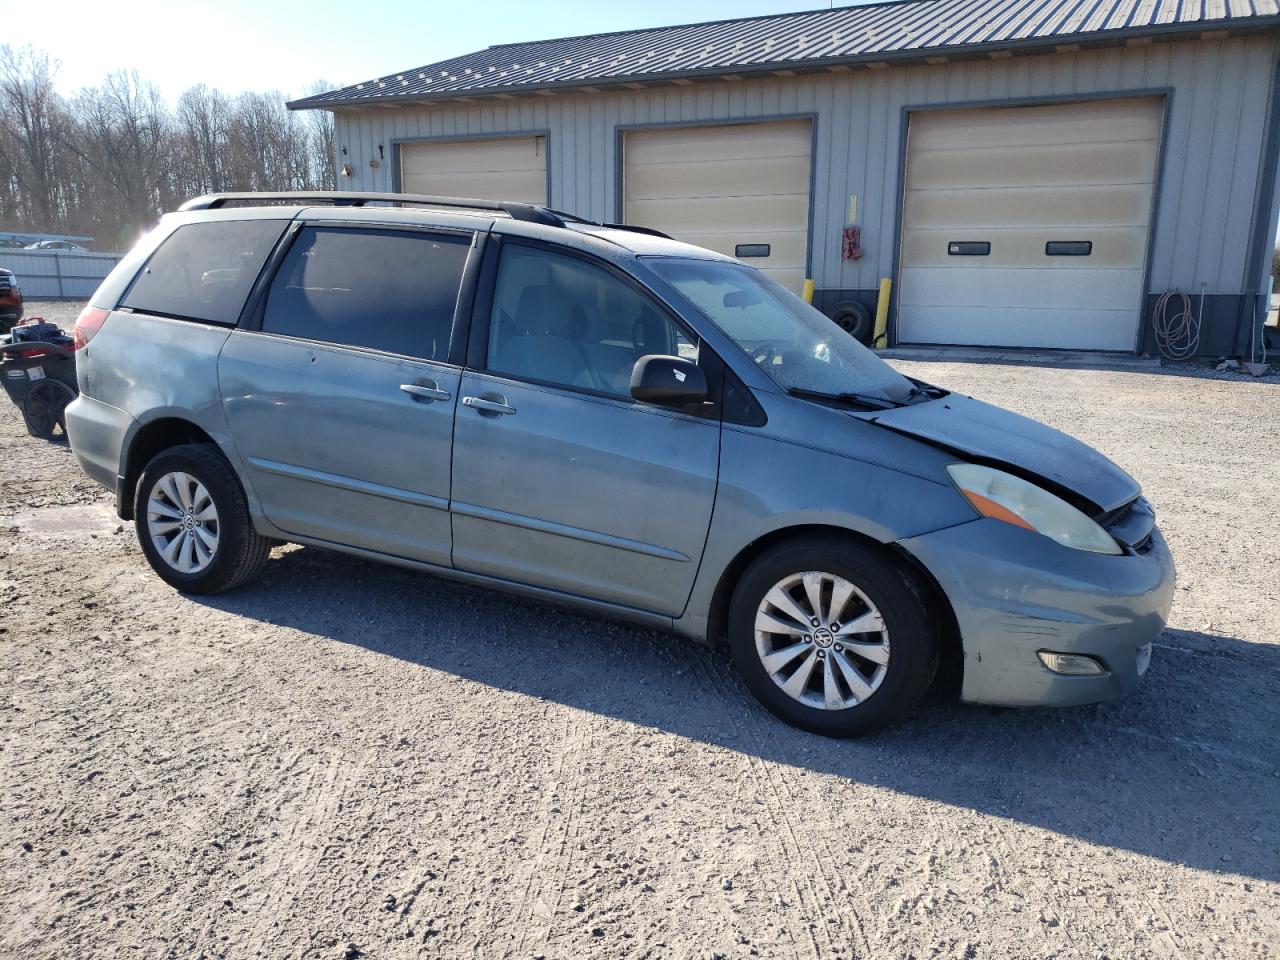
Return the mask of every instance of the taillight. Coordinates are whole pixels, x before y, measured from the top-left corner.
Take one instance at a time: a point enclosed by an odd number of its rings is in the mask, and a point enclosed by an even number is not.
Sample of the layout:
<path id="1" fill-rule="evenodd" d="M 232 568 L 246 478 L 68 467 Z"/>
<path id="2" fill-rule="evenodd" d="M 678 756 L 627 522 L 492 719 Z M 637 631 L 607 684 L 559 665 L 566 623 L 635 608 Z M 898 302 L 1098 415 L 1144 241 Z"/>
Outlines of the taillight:
<path id="1" fill-rule="evenodd" d="M 110 315 L 109 311 L 89 306 L 83 309 L 79 315 L 74 326 L 74 350 L 78 350 L 86 346 L 101 329 Z"/>

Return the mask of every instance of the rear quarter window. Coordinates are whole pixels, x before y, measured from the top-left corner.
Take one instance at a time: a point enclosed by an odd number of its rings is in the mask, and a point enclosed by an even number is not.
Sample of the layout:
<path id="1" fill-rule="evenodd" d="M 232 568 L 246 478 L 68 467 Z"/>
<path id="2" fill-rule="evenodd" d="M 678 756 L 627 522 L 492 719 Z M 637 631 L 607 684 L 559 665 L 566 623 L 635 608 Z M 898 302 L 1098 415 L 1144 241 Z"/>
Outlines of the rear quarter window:
<path id="1" fill-rule="evenodd" d="M 250 290 L 271 250 L 287 226 L 288 220 L 259 220 L 213 221 L 187 224 L 175 230 L 149 259 L 122 300 L 120 306 L 142 312 L 232 326 L 237 322 Z"/>

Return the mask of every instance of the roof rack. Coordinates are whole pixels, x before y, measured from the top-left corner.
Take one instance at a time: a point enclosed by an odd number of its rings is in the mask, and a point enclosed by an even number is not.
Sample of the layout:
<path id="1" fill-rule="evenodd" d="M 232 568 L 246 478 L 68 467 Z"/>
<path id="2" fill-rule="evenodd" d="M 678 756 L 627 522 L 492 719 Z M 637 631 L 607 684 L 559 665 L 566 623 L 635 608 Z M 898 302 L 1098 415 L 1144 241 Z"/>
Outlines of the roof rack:
<path id="1" fill-rule="evenodd" d="M 610 229 L 614 229 L 642 234 L 670 240 L 674 238 L 667 234 L 654 228 L 647 227 L 622 223 L 610 223 L 606 222 L 597 225 Z"/>
<path id="2" fill-rule="evenodd" d="M 665 239 L 674 239 L 667 234 L 653 228 L 628 224 L 597 221 L 584 218 L 578 215 L 558 210 L 547 209 L 549 213 L 569 223 L 574 223 L 638 233 Z"/>
<path id="3" fill-rule="evenodd" d="M 362 207 L 370 203 L 391 203 L 492 211 L 504 213 L 513 219 L 564 228 L 566 220 L 544 207 L 522 203 L 412 194 L 334 191 L 286 191 L 282 192 L 239 192 L 208 194 L 187 201 L 180 206 L 179 211 L 209 210 L 219 209 L 233 202 L 264 203 L 286 201 L 300 205 L 329 204 L 336 206 Z"/>
<path id="4" fill-rule="evenodd" d="M 286 191 L 282 192 L 235 192 L 208 194 L 188 200 L 179 207 L 179 211 L 214 210 L 235 202 L 256 203 L 288 202 L 298 205 L 330 204 L 334 206 L 362 207 L 370 203 L 382 203 L 416 205 L 499 212 L 507 214 L 511 219 L 563 228 L 572 223 L 604 227 L 670 239 L 668 235 L 652 228 L 618 223 L 602 223 L 538 205 L 507 201 L 496 201 L 414 194 L 336 191 Z"/>

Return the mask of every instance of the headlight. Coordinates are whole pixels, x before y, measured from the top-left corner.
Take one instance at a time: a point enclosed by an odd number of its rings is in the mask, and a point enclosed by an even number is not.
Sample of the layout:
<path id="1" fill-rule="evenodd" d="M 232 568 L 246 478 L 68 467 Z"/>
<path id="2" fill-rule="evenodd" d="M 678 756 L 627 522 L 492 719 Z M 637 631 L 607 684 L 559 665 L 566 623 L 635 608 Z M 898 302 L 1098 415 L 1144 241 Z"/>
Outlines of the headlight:
<path id="1" fill-rule="evenodd" d="M 1119 555 L 1124 552 L 1114 538 L 1088 516 L 1056 496 L 1035 485 L 1009 473 L 983 466 L 959 463 L 947 466 L 947 470 L 956 486 L 980 515 L 1005 522 L 1046 536 L 1067 547 L 1109 555 Z"/>

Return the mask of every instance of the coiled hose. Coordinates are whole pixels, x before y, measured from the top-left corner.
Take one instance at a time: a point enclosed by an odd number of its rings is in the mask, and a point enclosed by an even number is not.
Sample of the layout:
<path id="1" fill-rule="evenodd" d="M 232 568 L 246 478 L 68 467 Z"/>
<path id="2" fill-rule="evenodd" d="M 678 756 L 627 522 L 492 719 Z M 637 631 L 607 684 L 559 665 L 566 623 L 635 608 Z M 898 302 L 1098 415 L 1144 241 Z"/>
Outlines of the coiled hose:
<path id="1" fill-rule="evenodd" d="M 1188 359 L 1195 354 L 1199 344 L 1201 329 L 1201 316 L 1193 314 L 1189 296 L 1181 291 L 1175 290 L 1164 293 L 1157 301 L 1154 307 L 1152 321 L 1157 344 L 1161 354 L 1169 360 L 1180 361 Z M 1178 300 L 1176 312 L 1170 314 L 1169 305 L 1174 298 Z M 1201 298 L 1201 312 L 1203 308 L 1203 292 Z"/>

